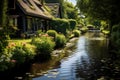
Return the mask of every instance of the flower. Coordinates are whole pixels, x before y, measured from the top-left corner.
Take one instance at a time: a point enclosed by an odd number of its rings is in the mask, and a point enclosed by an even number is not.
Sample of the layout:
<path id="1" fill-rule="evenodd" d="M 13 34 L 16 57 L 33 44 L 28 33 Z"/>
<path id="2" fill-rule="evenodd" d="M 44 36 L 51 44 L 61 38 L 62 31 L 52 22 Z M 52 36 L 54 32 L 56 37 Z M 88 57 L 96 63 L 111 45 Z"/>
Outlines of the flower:
<path id="1" fill-rule="evenodd" d="M 26 46 L 26 42 L 24 42 L 20 43 L 24 46 Z"/>
<path id="2" fill-rule="evenodd" d="M 11 47 L 12 45 L 13 47 L 17 45 L 15 43 L 11 43 Z"/>
<path id="3" fill-rule="evenodd" d="M 47 34 L 45 34 L 41 36 L 45 37 L 48 37 L 50 35 Z"/>
<path id="4" fill-rule="evenodd" d="M 9 62 L 16 63 L 16 60 L 12 59 L 14 60 L 12 60 Z"/>

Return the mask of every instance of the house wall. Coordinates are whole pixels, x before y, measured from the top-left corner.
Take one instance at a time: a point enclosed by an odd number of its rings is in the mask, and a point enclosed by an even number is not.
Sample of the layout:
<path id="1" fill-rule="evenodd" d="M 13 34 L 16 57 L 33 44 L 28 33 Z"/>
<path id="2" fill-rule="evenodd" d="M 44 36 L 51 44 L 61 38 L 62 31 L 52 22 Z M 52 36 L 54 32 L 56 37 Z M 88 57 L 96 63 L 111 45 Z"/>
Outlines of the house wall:
<path id="1" fill-rule="evenodd" d="M 9 15 L 18 15 L 18 17 L 16 17 L 17 21 L 17 26 L 18 30 L 17 30 L 16 34 L 18 37 L 22 34 L 20 33 L 31 33 L 29 34 L 36 32 L 38 30 L 46 31 L 50 28 L 48 27 L 49 25 L 48 24 L 49 20 L 43 18 L 37 17 L 30 15 L 24 13 L 26 12 L 23 12 L 22 8 L 17 4 L 13 4 L 15 5 L 14 8 L 10 9 L 9 11 Z M 11 0 L 13 1 L 15 0 Z"/>

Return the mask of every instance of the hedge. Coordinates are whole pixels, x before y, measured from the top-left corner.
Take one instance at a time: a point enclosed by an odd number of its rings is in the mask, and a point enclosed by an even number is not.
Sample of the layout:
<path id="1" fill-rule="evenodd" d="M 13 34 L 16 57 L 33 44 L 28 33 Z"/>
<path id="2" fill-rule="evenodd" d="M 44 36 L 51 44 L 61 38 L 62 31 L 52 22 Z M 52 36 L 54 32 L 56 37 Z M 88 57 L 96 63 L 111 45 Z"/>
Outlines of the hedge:
<path id="1" fill-rule="evenodd" d="M 57 19 L 53 19 L 50 23 L 50 27 L 51 25 L 52 29 L 56 30 L 58 33 L 63 33 L 65 36 L 67 33 L 67 28 L 69 31 L 70 27 L 70 24 L 68 20 L 67 19 L 63 19 L 55 18 Z"/>
<path id="2" fill-rule="evenodd" d="M 70 25 L 70 29 L 73 30 L 74 30 L 77 24 L 76 20 L 72 19 L 69 19 Z"/>

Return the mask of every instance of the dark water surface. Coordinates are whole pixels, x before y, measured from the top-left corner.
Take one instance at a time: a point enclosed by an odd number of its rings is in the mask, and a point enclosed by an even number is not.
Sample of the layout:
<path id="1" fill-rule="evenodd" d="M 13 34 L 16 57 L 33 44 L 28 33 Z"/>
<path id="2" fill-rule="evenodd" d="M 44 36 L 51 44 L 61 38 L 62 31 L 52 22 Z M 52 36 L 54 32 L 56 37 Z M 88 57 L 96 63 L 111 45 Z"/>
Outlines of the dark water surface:
<path id="1" fill-rule="evenodd" d="M 118 67 L 113 68 L 113 65 L 111 61 L 112 61 L 109 54 L 108 53 L 107 44 L 108 46 L 108 40 L 104 37 L 103 36 L 99 31 L 92 31 L 94 32 L 89 32 L 82 36 L 80 36 L 76 45 L 76 49 L 74 50 L 73 50 L 72 54 L 71 54 L 64 58 L 60 61 L 57 63 L 56 67 L 53 67 L 47 71 L 41 74 L 40 72 L 39 74 L 39 70 L 41 70 L 48 67 L 50 65 L 46 64 L 46 65 L 42 67 L 38 65 L 33 67 L 32 68 L 30 71 L 31 72 L 40 76 L 35 76 L 30 73 L 25 73 L 24 76 L 20 77 L 16 77 L 16 80 L 120 80 L 120 73 L 119 75 L 120 69 L 119 71 Z"/>

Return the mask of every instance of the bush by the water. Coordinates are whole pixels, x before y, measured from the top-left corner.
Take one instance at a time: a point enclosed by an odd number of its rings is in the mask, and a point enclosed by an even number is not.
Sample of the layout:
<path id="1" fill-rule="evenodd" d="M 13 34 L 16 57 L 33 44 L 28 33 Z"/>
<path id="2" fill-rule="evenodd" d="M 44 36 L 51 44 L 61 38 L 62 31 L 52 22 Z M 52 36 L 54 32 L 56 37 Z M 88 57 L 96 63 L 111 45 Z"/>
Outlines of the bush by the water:
<path id="1" fill-rule="evenodd" d="M 66 37 L 62 34 L 58 34 L 56 37 L 55 41 L 56 45 L 56 48 L 60 48 L 63 47 L 66 43 Z"/>
<path id="2" fill-rule="evenodd" d="M 120 56 L 120 23 L 118 24 L 113 26 L 112 29 L 111 38 L 110 36 L 111 43 L 109 43 L 113 46 L 112 47 L 111 51 L 119 55 L 116 56 Z"/>
<path id="3" fill-rule="evenodd" d="M 12 54 L 10 52 L 9 55 L 6 51 L 0 55 L 0 71 L 4 71 L 8 69 L 9 68 L 11 68 L 14 64 L 13 62 L 12 64 L 11 56 L 12 58 Z"/>
<path id="4" fill-rule="evenodd" d="M 3 71 L 11 68 L 15 66 L 16 64 L 19 65 L 27 61 L 29 61 L 34 58 L 35 54 L 34 50 L 32 50 L 34 49 L 30 47 L 25 44 L 16 45 L 15 43 L 10 43 L 12 44 L 9 44 L 2 55 L 1 54 L 0 61 L 0 71 Z"/>
<path id="5" fill-rule="evenodd" d="M 74 30 L 77 24 L 76 20 L 72 19 L 69 20 L 70 24 L 70 30 Z"/>
<path id="6" fill-rule="evenodd" d="M 25 45 L 18 45 L 16 46 L 11 50 L 12 56 L 11 60 L 12 59 L 13 60 L 17 60 L 15 61 L 19 64 L 26 62 L 24 61 L 28 61 L 34 58 L 35 53 L 33 49 L 29 47 L 28 47 Z"/>
<path id="7" fill-rule="evenodd" d="M 74 37 L 79 37 L 81 33 L 79 30 L 75 30 L 73 31 Z"/>
<path id="8" fill-rule="evenodd" d="M 49 36 L 56 38 L 57 32 L 54 30 L 48 30 L 47 33 Z"/>
<path id="9" fill-rule="evenodd" d="M 36 54 L 37 52 L 36 59 L 39 61 L 45 61 L 50 59 L 51 58 L 51 54 L 49 54 L 53 51 L 55 44 L 51 37 L 42 36 L 39 38 L 34 38 L 32 41 L 32 45 L 33 43 L 36 47 Z"/>
<path id="10" fill-rule="evenodd" d="M 80 29 L 81 33 L 81 34 L 86 33 L 88 29 L 87 27 L 83 27 Z"/>

